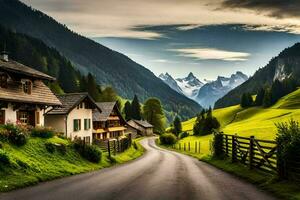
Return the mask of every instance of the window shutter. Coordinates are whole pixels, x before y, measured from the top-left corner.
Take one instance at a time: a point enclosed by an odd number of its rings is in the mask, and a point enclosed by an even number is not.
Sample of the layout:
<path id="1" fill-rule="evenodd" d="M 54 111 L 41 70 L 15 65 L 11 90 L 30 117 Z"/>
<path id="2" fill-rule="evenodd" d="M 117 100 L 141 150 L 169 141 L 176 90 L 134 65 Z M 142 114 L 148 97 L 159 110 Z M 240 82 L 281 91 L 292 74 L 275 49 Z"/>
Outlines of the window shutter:
<path id="1" fill-rule="evenodd" d="M 81 119 L 78 119 L 78 130 L 81 130 Z"/>
<path id="2" fill-rule="evenodd" d="M 84 130 L 87 130 L 87 119 L 84 119 Z"/>
<path id="3" fill-rule="evenodd" d="M 73 121 L 73 130 L 76 131 L 77 131 L 78 123 L 78 122 L 75 118 Z"/>

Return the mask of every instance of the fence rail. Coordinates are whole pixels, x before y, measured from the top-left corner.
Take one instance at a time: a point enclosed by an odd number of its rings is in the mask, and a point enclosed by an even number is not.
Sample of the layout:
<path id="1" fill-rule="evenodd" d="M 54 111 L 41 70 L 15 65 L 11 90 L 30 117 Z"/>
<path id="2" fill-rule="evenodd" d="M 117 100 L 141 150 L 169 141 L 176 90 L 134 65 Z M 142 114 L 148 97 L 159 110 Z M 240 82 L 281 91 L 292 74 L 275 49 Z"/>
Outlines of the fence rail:
<path id="1" fill-rule="evenodd" d="M 131 138 L 127 137 L 125 138 L 116 139 L 104 140 L 95 140 L 94 143 L 99 146 L 102 151 L 107 152 L 108 152 L 110 158 L 111 154 L 115 155 L 118 153 L 124 152 L 126 150 L 131 146 L 132 142 Z"/>
<path id="2" fill-rule="evenodd" d="M 220 134 L 222 137 L 222 149 L 225 155 L 231 158 L 232 162 L 239 162 L 246 165 L 251 169 L 258 169 L 267 172 L 279 175 L 282 178 L 286 178 L 297 181 L 300 181 L 300 152 L 295 152 L 293 159 L 288 159 L 285 161 L 280 160 L 278 155 L 281 153 L 276 142 L 271 140 L 267 140 L 257 139 L 253 136 L 249 137 L 243 137 L 236 135 L 229 135 L 221 133 Z"/>
<path id="3" fill-rule="evenodd" d="M 195 141 L 191 142 L 180 142 L 173 145 L 172 148 L 175 149 L 182 151 L 199 154 L 201 153 L 201 145 L 200 141 Z"/>

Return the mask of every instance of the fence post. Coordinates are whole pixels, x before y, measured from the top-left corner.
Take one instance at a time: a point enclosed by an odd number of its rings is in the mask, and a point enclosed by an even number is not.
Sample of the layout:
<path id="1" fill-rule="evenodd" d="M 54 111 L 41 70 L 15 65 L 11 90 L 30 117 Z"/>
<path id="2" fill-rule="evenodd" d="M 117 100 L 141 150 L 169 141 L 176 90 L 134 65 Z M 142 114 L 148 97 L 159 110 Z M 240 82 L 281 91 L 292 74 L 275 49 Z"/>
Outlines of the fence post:
<path id="1" fill-rule="evenodd" d="M 236 138 L 233 134 L 232 139 L 232 161 L 233 163 L 236 162 L 236 144 L 235 140 L 236 142 Z"/>
<path id="2" fill-rule="evenodd" d="M 228 135 L 225 135 L 226 147 L 226 153 L 227 157 L 229 154 L 229 148 L 228 139 Z"/>
<path id="3" fill-rule="evenodd" d="M 201 151 L 201 144 L 199 140 L 198 145 L 198 152 L 200 155 Z"/>
<path id="4" fill-rule="evenodd" d="M 184 143 L 184 151 L 186 151 L 186 143 Z"/>
<path id="5" fill-rule="evenodd" d="M 114 139 L 114 155 L 116 155 L 116 141 Z"/>
<path id="6" fill-rule="evenodd" d="M 107 144 L 108 150 L 108 155 L 110 159 L 111 157 L 111 151 L 110 146 L 110 142 L 109 139 Z"/>
<path id="7" fill-rule="evenodd" d="M 190 151 L 190 141 L 188 144 L 188 148 L 189 150 L 187 151 Z"/>
<path id="8" fill-rule="evenodd" d="M 181 150 L 181 143 L 179 143 L 179 150 Z"/>
<path id="9" fill-rule="evenodd" d="M 120 152 L 120 143 L 119 138 L 117 138 L 118 150 L 116 151 Z"/>
<path id="10" fill-rule="evenodd" d="M 250 137 L 249 152 L 249 168 L 252 169 L 253 167 L 254 150 L 254 143 L 255 137 L 253 136 Z"/>
<path id="11" fill-rule="evenodd" d="M 195 153 L 197 153 L 197 141 L 195 141 Z"/>

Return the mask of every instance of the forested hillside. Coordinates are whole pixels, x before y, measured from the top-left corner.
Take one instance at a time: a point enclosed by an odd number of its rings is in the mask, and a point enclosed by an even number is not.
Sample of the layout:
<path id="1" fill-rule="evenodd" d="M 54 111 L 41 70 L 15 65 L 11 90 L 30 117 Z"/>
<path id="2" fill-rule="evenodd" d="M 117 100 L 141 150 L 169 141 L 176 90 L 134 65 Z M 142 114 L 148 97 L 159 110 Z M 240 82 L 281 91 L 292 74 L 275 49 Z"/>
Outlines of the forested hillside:
<path id="1" fill-rule="evenodd" d="M 84 73 L 92 73 L 95 77 L 98 83 L 102 85 L 112 85 L 122 97 L 130 99 L 136 94 L 140 97 L 141 101 L 153 96 L 159 98 L 162 102 L 164 107 L 169 113 L 176 112 L 185 119 L 194 115 L 201 110 L 201 106 L 184 96 L 179 94 L 171 89 L 152 73 L 152 72 L 123 55 L 97 43 L 87 38 L 81 36 L 71 31 L 65 26 L 60 24 L 50 17 L 29 7 L 17 0 L 0 0 L 0 24 L 14 31 L 26 34 L 41 40 L 49 46 L 54 48 L 72 62 L 75 68 Z"/>
<path id="2" fill-rule="evenodd" d="M 89 92 L 92 97 L 96 100 L 100 100 L 96 98 L 100 96 L 100 87 L 96 83 L 94 77 L 90 74 L 86 76 L 81 74 L 78 70 L 76 70 L 70 62 L 66 58 L 62 56 L 54 49 L 47 46 L 41 41 L 22 34 L 14 33 L 0 26 L 0 49 L 4 49 L 8 51 L 9 59 L 14 60 L 50 75 L 56 78 L 58 80 L 54 83 L 48 83 L 49 87 L 56 93 L 71 92 Z"/>
<path id="3" fill-rule="evenodd" d="M 256 71 L 256 72 L 249 80 L 245 82 L 241 85 L 231 91 L 226 95 L 222 98 L 217 101 L 214 108 L 221 108 L 230 106 L 235 105 L 240 103 L 240 100 L 243 93 L 257 94 L 261 88 L 270 88 L 272 84 L 276 79 L 281 81 L 285 79 L 291 79 L 296 82 L 300 82 L 300 43 L 298 43 L 293 46 L 288 48 L 281 52 L 278 56 L 274 58 L 264 67 Z"/>

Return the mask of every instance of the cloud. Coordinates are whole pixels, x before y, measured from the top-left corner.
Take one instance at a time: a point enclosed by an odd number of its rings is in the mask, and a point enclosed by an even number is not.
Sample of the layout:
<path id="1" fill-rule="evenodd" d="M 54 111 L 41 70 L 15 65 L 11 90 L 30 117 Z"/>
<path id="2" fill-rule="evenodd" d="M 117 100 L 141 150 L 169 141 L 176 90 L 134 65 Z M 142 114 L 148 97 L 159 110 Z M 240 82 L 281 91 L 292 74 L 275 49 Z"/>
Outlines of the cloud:
<path id="1" fill-rule="evenodd" d="M 246 61 L 250 55 L 249 53 L 240 52 L 228 51 L 211 48 L 186 48 L 182 49 L 170 49 L 170 51 L 174 51 L 179 53 L 180 56 L 189 57 L 200 60 L 214 60 L 233 61 Z"/>
<path id="2" fill-rule="evenodd" d="M 226 0 L 223 2 L 223 6 L 231 8 L 244 8 L 253 10 L 264 13 L 271 16 L 279 18 L 293 17 L 298 18 L 300 17 L 300 1 L 298 0 Z"/>
<path id="3" fill-rule="evenodd" d="M 293 27 L 300 26 L 300 18 L 280 18 L 251 11 L 241 12 L 239 8 L 244 8 L 255 9 L 260 11 L 264 10 L 266 6 L 262 3 L 258 3 L 258 7 L 252 2 L 279 2 L 279 0 L 188 0 L 183 1 L 177 0 L 149 0 L 145 1 L 141 0 L 103 0 L 99 1 L 95 0 L 49 0 L 45 1 L 39 0 L 20 0 L 29 5 L 40 10 L 53 17 L 60 22 L 65 24 L 71 29 L 79 33 L 88 37 L 118 37 L 148 39 L 156 39 L 165 36 L 158 31 L 138 30 L 135 27 L 150 26 L 180 25 L 182 26 L 178 29 L 182 31 L 208 25 L 235 24 L 278 26 L 290 26 L 293 32 Z M 282 7 L 296 16 L 296 12 L 298 3 L 296 3 L 295 9 L 288 6 Z M 282 6 L 278 5 L 266 9 L 275 14 Z M 242 5 L 241 1 L 250 2 Z M 280 0 L 289 2 L 292 0 Z"/>

